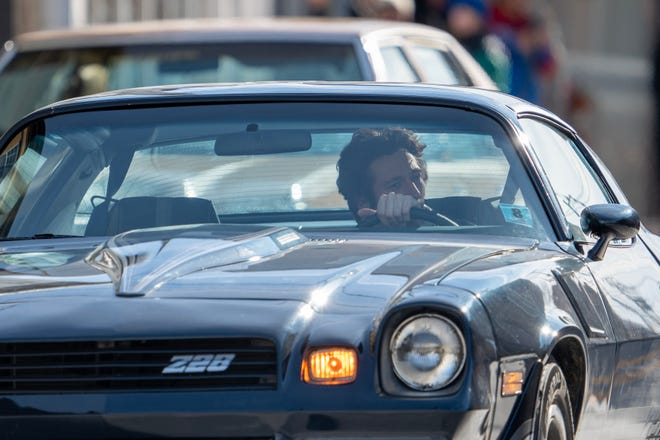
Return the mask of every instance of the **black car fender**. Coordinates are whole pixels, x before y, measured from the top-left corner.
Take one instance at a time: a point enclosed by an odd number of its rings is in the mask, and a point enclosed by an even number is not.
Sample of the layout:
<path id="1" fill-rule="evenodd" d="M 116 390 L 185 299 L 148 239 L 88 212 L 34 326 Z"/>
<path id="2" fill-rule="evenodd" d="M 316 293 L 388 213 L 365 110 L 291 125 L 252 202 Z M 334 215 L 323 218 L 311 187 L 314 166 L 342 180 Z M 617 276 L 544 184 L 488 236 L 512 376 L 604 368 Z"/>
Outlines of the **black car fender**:
<path id="1" fill-rule="evenodd" d="M 454 320 L 464 332 L 466 339 L 468 359 L 464 373 L 457 383 L 443 391 L 448 394 L 461 392 L 461 386 L 471 385 L 471 405 L 491 408 L 492 437 L 496 438 L 503 434 L 506 439 L 515 432 L 528 432 L 532 425 L 541 371 L 545 363 L 552 358 L 562 368 L 568 384 L 574 416 L 574 423 L 578 422 L 585 393 L 587 368 L 586 336 L 575 311 L 564 290 L 553 280 L 550 290 L 538 289 L 537 301 L 520 305 L 538 318 L 518 323 L 512 331 L 514 324 L 509 321 L 510 331 L 498 335 L 498 325 L 493 323 L 494 317 L 512 312 L 511 305 L 501 301 L 495 301 L 500 310 L 488 309 L 494 304 L 484 304 L 482 296 L 461 288 L 442 286 L 421 285 L 400 296 L 397 303 L 388 309 L 381 321 L 375 341 L 381 368 L 379 375 L 384 392 L 402 393 L 408 395 L 416 394 L 396 388 L 397 380 L 388 369 L 389 363 L 387 341 L 397 323 L 409 316 L 418 313 L 438 313 Z M 523 372 L 524 382 L 523 389 L 518 395 L 502 396 L 502 374 L 516 368 Z M 517 332 L 529 333 L 527 338 L 515 338 L 517 345 L 513 348 L 510 336 L 517 336 Z M 520 291 L 529 294 L 529 289 L 525 288 Z M 553 298 L 548 304 L 543 302 Z M 543 312 L 535 314 L 534 310 Z"/>
<path id="2" fill-rule="evenodd" d="M 544 365 L 551 361 L 557 363 L 564 374 L 568 387 L 573 415 L 574 430 L 576 429 L 583 406 L 583 401 L 586 390 L 586 353 L 580 329 L 574 326 L 567 326 L 556 332 L 545 354 L 540 357 L 533 355 L 511 357 L 500 361 L 500 371 L 505 371 L 512 368 L 519 368 L 522 363 L 526 371 L 524 384 L 521 393 L 513 398 L 500 395 L 494 417 L 494 427 L 501 427 L 499 438 L 512 440 L 526 438 L 532 434 L 536 406 L 539 398 L 539 390 L 541 375 Z"/>
<path id="3" fill-rule="evenodd" d="M 496 409 L 495 424 L 503 427 L 503 432 L 509 432 L 502 438 L 515 438 L 512 433 L 524 426 L 523 431 L 527 432 L 527 427 L 531 428 L 539 384 L 540 372 L 545 364 L 551 359 L 559 365 L 565 377 L 570 395 L 574 424 L 579 423 L 588 381 L 587 372 L 588 357 L 586 348 L 588 336 L 580 318 L 580 313 L 566 291 L 564 286 L 550 278 L 544 289 L 541 282 L 529 282 L 518 290 L 505 288 L 495 294 L 482 294 L 492 321 L 500 360 L 499 372 L 516 369 L 523 372 L 524 385 L 520 395 L 507 397 L 500 395 Z"/>

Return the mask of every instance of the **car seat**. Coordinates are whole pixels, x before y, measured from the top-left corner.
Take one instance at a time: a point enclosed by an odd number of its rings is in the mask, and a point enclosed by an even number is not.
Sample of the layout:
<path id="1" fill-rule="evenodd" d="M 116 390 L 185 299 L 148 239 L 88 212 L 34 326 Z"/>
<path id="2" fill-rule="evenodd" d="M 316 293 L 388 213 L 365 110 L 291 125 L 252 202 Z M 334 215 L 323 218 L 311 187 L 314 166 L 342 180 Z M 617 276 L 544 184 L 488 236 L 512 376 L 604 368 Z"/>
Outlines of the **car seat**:
<path id="1" fill-rule="evenodd" d="M 106 199 L 94 207 L 85 231 L 85 236 L 112 235 L 134 229 L 190 224 L 213 223 L 219 223 L 218 217 L 211 201 L 203 198 L 183 197 L 157 197 L 141 196 L 139 197 L 128 197 L 121 199 Z"/>

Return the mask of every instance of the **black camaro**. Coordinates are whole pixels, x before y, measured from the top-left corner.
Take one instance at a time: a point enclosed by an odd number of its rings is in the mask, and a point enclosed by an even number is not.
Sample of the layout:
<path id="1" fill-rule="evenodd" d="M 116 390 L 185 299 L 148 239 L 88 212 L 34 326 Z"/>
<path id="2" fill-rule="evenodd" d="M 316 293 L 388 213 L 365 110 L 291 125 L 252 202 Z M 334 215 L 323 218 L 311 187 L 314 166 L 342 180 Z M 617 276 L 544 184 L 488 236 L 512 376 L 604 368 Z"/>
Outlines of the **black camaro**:
<path id="1" fill-rule="evenodd" d="M 660 254 L 658 237 L 647 230 L 603 164 L 572 129 L 549 112 L 499 92 L 457 87 L 369 83 L 341 84 L 299 82 L 185 86 L 133 89 L 59 102 L 21 119 L 0 140 L 0 439 L 226 438 L 237 439 L 651 439 L 660 436 Z"/>

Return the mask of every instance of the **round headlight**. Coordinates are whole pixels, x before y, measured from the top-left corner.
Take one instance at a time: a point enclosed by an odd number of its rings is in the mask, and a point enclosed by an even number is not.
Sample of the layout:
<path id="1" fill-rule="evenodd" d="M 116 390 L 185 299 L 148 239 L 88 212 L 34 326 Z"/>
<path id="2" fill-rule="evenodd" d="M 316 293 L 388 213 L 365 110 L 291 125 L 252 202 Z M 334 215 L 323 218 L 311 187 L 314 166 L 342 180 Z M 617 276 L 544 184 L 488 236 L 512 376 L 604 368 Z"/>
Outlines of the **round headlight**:
<path id="1" fill-rule="evenodd" d="M 465 362 L 466 354 L 465 341 L 459 328 L 451 321 L 438 315 L 424 314 L 412 317 L 401 323 L 394 332 L 390 344 L 390 350 L 393 368 L 396 375 L 408 386 L 416 390 L 431 391 L 440 389 L 451 383 L 460 373 Z"/>

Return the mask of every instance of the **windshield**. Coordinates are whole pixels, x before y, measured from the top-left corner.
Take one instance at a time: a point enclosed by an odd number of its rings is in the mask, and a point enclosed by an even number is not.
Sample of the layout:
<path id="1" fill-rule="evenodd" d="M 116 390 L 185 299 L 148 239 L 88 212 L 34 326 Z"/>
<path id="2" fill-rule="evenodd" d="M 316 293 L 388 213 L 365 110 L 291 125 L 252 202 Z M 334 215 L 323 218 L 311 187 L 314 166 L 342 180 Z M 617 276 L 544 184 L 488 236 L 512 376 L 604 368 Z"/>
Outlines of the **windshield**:
<path id="1" fill-rule="evenodd" d="M 440 213 L 451 222 L 420 221 L 409 231 L 419 233 L 479 233 L 545 239 L 552 234 L 546 215 L 506 133 L 493 119 L 475 112 L 450 107 L 353 103 L 276 102 L 144 108 L 82 112 L 51 117 L 25 128 L 6 146 L 0 158 L 0 232 L 3 237 L 28 237 L 37 234 L 108 236 L 137 228 L 200 223 L 281 225 L 303 230 L 366 230 L 356 226 L 356 212 L 348 207 L 354 187 L 376 181 L 372 167 L 364 169 L 347 156 L 343 168 L 355 174 L 353 179 L 345 179 L 341 194 L 338 189 L 338 160 L 342 151 L 358 132 L 403 131 L 424 147 L 422 160 L 415 163 L 417 177 L 424 180 L 424 208 Z M 367 202 L 358 193 L 357 203 Z M 386 185 L 401 185 L 396 179 Z"/>
<path id="2" fill-rule="evenodd" d="M 244 43 L 235 42 L 218 44 L 179 44 L 81 48 L 18 53 L 0 74 L 0 97 L 13 104 L 0 106 L 0 134 L 7 130 L 11 124 L 27 113 L 56 101 L 73 97 L 118 89 L 145 86 L 195 83 L 285 80 L 330 80 L 351 81 L 364 79 L 360 69 L 354 47 L 349 44 L 266 42 Z"/>

